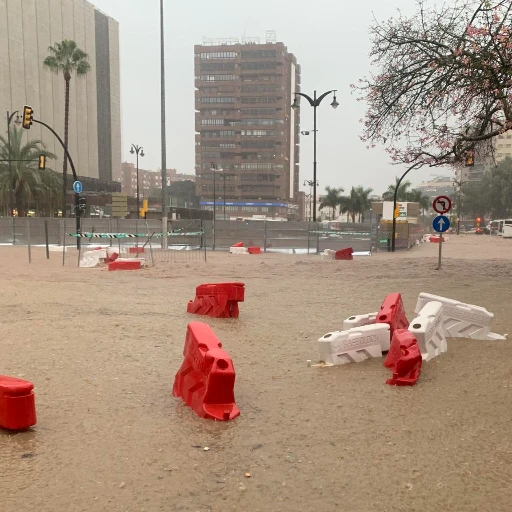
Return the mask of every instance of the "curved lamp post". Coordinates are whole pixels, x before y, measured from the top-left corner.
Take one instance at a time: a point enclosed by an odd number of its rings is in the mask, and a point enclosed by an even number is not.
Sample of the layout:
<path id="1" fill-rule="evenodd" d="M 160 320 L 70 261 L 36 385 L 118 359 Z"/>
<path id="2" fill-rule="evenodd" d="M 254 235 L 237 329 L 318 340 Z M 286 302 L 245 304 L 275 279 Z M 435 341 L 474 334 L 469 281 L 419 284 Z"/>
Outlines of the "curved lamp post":
<path id="1" fill-rule="evenodd" d="M 17 116 L 14 122 L 15 125 L 18 126 L 21 124 L 20 117 L 18 111 L 16 111 L 11 114 L 7 110 L 7 127 L 8 149 L 8 157 L 9 159 L 8 163 L 9 169 L 9 180 L 12 180 L 12 173 L 11 150 L 10 125 L 15 115 Z M 11 205 L 11 215 L 14 216 L 14 188 L 11 183 L 11 199 L 10 197 Z"/>
<path id="2" fill-rule="evenodd" d="M 299 96 L 306 98 L 314 110 L 314 151 L 313 174 L 313 222 L 316 222 L 316 205 L 317 167 L 316 154 L 317 150 L 316 146 L 317 138 L 317 108 L 325 97 L 334 92 L 333 102 L 332 100 L 331 105 L 335 110 L 339 105 L 336 98 L 336 90 L 331 90 L 324 93 L 317 98 L 317 93 L 315 89 L 313 98 L 303 93 L 297 92 L 294 93 L 295 96 L 294 101 L 291 107 L 296 110 L 300 108 L 300 105 L 298 101 Z"/>
<path id="3" fill-rule="evenodd" d="M 141 158 L 145 156 L 145 155 L 142 147 L 137 145 L 132 144 L 130 152 L 132 154 L 136 154 L 136 185 L 137 207 L 137 218 L 140 218 L 140 206 L 139 185 L 139 153 Z"/>

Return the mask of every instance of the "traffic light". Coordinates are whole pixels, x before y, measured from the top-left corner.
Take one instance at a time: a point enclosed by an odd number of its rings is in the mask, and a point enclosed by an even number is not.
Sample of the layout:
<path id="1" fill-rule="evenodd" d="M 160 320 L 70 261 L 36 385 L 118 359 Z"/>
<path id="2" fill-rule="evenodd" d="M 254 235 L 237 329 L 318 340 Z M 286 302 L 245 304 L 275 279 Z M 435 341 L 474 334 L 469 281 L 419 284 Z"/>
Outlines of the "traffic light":
<path id="1" fill-rule="evenodd" d="M 32 124 L 33 119 L 33 115 L 34 111 L 33 111 L 32 107 L 25 105 L 23 110 L 22 127 L 25 129 L 30 129 L 30 127 L 33 123 Z"/>
<path id="2" fill-rule="evenodd" d="M 79 197 L 78 202 L 78 215 L 81 216 L 85 214 L 87 204 L 87 200 L 86 197 Z"/>
<path id="3" fill-rule="evenodd" d="M 481 218 L 477 217 L 479 218 L 476 218 L 476 222 L 479 223 L 481 222 Z"/>
<path id="4" fill-rule="evenodd" d="M 38 165 L 39 170 L 45 170 L 46 159 L 46 155 L 41 154 L 40 156 L 39 154 L 39 167 Z"/>
<path id="5" fill-rule="evenodd" d="M 146 217 L 146 215 L 148 208 L 148 200 L 146 199 L 143 200 L 143 205 L 139 210 L 139 217 L 144 218 Z"/>
<path id="6" fill-rule="evenodd" d="M 474 166 L 474 152 L 471 150 L 467 152 L 465 158 L 465 166 L 468 167 Z"/>

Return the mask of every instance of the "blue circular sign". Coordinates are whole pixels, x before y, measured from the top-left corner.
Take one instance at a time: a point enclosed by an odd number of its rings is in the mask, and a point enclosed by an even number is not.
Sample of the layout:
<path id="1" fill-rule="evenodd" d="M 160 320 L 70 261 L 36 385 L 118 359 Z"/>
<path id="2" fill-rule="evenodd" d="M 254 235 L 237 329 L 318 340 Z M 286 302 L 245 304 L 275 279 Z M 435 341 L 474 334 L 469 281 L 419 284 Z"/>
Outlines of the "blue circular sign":
<path id="1" fill-rule="evenodd" d="M 82 192 L 83 188 L 82 183 L 79 181 L 75 181 L 73 184 L 73 188 L 74 192 L 78 194 Z"/>
<path id="2" fill-rule="evenodd" d="M 438 215 L 440 216 L 435 217 L 433 221 L 433 228 L 436 232 L 441 233 L 443 233 L 447 231 L 450 227 L 450 222 L 449 218 L 443 215 Z"/>

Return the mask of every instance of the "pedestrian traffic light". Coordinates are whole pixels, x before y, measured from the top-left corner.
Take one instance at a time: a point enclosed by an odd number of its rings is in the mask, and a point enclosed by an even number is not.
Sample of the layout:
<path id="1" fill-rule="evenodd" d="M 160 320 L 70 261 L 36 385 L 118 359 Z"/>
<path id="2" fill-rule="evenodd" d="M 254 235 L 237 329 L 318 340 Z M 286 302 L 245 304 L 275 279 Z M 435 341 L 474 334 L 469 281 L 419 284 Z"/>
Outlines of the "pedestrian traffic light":
<path id="1" fill-rule="evenodd" d="M 33 123 L 32 124 L 33 118 L 33 111 L 32 107 L 25 105 L 23 111 L 22 127 L 25 129 L 30 129 L 30 127 Z"/>
<path id="2" fill-rule="evenodd" d="M 474 152 L 471 150 L 466 153 L 465 162 L 465 166 L 467 167 L 474 166 Z"/>
<path id="3" fill-rule="evenodd" d="M 47 156 L 42 154 L 40 155 L 39 156 L 39 170 L 45 170 L 46 157 Z"/>
<path id="4" fill-rule="evenodd" d="M 78 215 L 81 216 L 85 213 L 87 204 L 87 200 L 86 197 L 79 197 L 78 202 Z"/>

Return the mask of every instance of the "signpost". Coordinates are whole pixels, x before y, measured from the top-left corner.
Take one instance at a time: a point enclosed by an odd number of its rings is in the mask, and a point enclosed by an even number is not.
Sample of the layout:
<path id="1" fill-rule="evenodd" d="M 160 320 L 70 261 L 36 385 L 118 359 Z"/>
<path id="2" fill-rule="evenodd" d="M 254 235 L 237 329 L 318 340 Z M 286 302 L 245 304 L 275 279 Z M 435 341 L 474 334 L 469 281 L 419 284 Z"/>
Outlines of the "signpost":
<path id="1" fill-rule="evenodd" d="M 128 216 L 128 210 L 127 195 L 120 193 L 116 193 L 112 192 L 112 217 L 124 218 Z"/>
<path id="2" fill-rule="evenodd" d="M 73 189 L 76 194 L 80 194 L 82 192 L 83 188 L 82 183 L 79 181 L 74 181 L 73 185 Z"/>
<path id="3" fill-rule="evenodd" d="M 433 208 L 438 214 L 443 215 L 447 213 L 451 210 L 452 204 L 452 203 L 450 198 L 446 196 L 439 196 L 434 199 L 433 204 Z"/>

